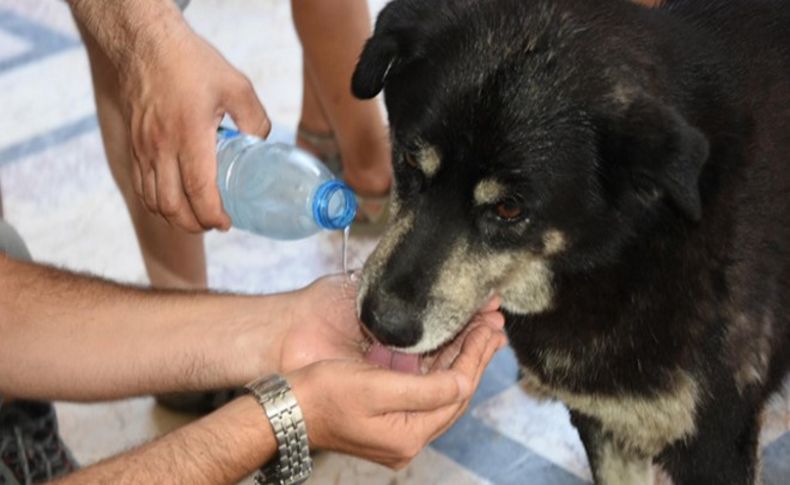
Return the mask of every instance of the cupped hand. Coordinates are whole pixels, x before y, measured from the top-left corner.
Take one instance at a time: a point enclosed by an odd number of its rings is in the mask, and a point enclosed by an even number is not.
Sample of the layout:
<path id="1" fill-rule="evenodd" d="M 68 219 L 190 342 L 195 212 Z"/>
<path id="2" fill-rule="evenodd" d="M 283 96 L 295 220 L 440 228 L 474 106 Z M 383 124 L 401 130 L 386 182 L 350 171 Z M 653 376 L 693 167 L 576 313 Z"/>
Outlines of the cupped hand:
<path id="1" fill-rule="evenodd" d="M 319 361 L 341 359 L 368 360 L 383 367 L 393 367 L 392 362 L 379 359 L 380 353 L 372 352 L 370 339 L 366 336 L 356 311 L 357 285 L 353 276 L 335 275 L 318 279 L 307 287 L 290 294 L 291 300 L 286 306 L 291 312 L 282 342 L 280 358 L 280 372 L 289 372 Z M 504 318 L 498 310 L 501 299 L 493 297 L 481 308 L 461 334 L 465 336 L 476 327 L 483 325 L 500 331 L 504 324 Z M 457 338 L 441 350 L 423 358 L 423 370 L 448 367 L 458 354 L 464 338 Z"/>
<path id="2" fill-rule="evenodd" d="M 356 298 L 356 283 L 347 275 L 334 275 L 318 279 L 309 286 L 290 294 L 292 300 L 288 304 L 290 315 L 281 347 L 280 371 L 286 373 L 323 360 L 347 359 L 362 360 L 369 345 L 356 314 L 355 302 Z"/>
<path id="3" fill-rule="evenodd" d="M 229 229 L 231 222 L 222 205 L 216 182 L 216 130 L 224 114 L 229 113 L 241 131 L 266 137 L 270 129 L 270 122 L 249 80 L 231 65 L 211 46 L 196 35 L 185 23 L 163 36 L 156 46 L 142 55 L 131 56 L 120 74 L 121 96 L 124 102 L 123 113 L 130 133 L 134 163 L 132 177 L 135 190 L 148 209 L 163 216 L 171 224 L 192 232 L 197 232 L 214 228 Z"/>
<path id="4" fill-rule="evenodd" d="M 485 369 L 496 351 L 506 344 L 506 338 L 502 332 L 487 325 L 478 325 L 465 332 L 460 340 L 459 351 L 452 360 L 439 360 L 448 366 L 444 370 L 437 364 L 430 373 L 422 375 L 400 373 L 361 361 L 339 360 L 318 362 L 291 373 L 287 377 L 303 410 L 308 435 L 312 447 L 337 451 L 361 457 L 396 469 L 404 467 L 427 445 L 453 424 L 465 411 Z"/>

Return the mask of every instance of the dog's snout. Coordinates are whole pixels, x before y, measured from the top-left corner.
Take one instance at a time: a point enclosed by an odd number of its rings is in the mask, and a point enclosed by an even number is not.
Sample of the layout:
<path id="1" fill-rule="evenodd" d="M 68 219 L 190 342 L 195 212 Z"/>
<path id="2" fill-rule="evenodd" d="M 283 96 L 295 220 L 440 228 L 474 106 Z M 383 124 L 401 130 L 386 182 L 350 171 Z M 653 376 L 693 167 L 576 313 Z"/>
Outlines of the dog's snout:
<path id="1" fill-rule="evenodd" d="M 374 294 L 369 294 L 363 301 L 361 311 L 361 320 L 377 340 L 384 345 L 399 348 L 407 348 L 413 346 L 419 342 L 423 332 L 418 313 L 412 305 L 396 297 Z"/>

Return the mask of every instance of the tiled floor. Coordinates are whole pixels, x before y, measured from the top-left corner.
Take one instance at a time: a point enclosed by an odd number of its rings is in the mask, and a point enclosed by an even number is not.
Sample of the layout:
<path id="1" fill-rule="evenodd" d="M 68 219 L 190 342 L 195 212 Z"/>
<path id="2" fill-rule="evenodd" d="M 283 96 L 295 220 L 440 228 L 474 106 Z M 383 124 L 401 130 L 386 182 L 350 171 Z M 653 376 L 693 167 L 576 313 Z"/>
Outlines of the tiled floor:
<path id="1" fill-rule="evenodd" d="M 0 0 L 0 136 L 0 180 L 7 219 L 21 231 L 36 259 L 122 281 L 143 283 L 147 282 L 126 210 L 104 163 L 96 122 L 85 56 L 64 3 L 50 0 Z M 312 483 L 409 484 L 577 484 L 590 481 L 585 455 L 565 409 L 559 404 L 538 402 L 526 396 L 516 384 L 516 366 L 511 352 L 501 352 L 487 372 L 470 412 L 405 470 L 395 473 L 362 461 L 329 453 L 319 455 Z M 281 0 L 195 0 L 186 15 L 197 31 L 215 43 L 226 56 L 249 75 L 277 126 L 276 136 L 287 138 L 298 117 L 300 53 L 290 22 L 288 3 Z M 340 237 L 330 233 L 295 243 L 277 243 L 233 231 L 206 236 L 211 287 L 246 292 L 269 292 L 302 286 L 316 277 L 339 269 Z M 63 435 L 81 462 L 90 463 L 144 441 L 186 422 L 188 418 L 161 409 L 149 397 L 112 403 L 89 405 L 58 403 Z M 775 399 L 766 416 L 764 482 L 770 485 L 790 483 L 790 398 L 787 393 Z M 373 246 L 374 240 L 352 240 L 352 262 L 359 266 Z M 371 0 L 375 11 L 384 1 Z"/>

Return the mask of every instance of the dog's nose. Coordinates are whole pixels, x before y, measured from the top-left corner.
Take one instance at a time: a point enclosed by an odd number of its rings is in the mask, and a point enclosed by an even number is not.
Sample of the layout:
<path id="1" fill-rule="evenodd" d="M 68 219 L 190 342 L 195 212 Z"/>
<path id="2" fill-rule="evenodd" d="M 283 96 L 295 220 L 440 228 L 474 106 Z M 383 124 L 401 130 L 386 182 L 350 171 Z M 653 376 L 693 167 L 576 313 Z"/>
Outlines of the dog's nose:
<path id="1" fill-rule="evenodd" d="M 375 295 L 368 295 L 363 301 L 360 319 L 380 343 L 386 346 L 401 348 L 411 347 L 420 341 L 423 331 L 421 323 L 418 317 L 418 313 L 410 304 L 394 297 L 383 297 Z"/>

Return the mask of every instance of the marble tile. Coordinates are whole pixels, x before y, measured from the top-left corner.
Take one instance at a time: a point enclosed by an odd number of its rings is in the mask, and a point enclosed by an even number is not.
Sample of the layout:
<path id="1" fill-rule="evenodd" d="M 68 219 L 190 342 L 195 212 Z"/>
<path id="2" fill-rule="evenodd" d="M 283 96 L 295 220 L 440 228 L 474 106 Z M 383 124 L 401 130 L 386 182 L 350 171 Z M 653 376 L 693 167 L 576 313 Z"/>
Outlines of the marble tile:
<path id="1" fill-rule="evenodd" d="M 790 431 L 767 447 L 763 455 L 763 459 L 762 468 L 764 485 L 785 485 L 790 482 Z"/>
<path id="2" fill-rule="evenodd" d="M 0 63 L 7 61 L 24 53 L 32 48 L 31 44 L 20 38 L 4 31 L 0 30 Z"/>
<path id="3" fill-rule="evenodd" d="M 485 485 L 489 483 L 435 451 L 429 448 L 421 452 L 407 468 L 397 472 L 392 471 L 384 467 L 359 459 L 334 453 L 323 453 L 318 455 L 315 460 L 315 473 L 308 483 L 312 485 L 328 485 L 332 484 L 355 485 L 423 485 L 427 484 L 444 485 Z"/>
<path id="4" fill-rule="evenodd" d="M 517 386 L 512 387 L 473 410 L 475 416 L 505 436 L 521 444 L 536 454 L 555 464 L 564 468 L 582 480 L 591 481 L 586 455 L 578 434 L 571 423 L 568 411 L 560 402 L 540 401 L 530 396 Z"/>
<path id="5" fill-rule="evenodd" d="M 790 379 L 785 384 L 781 391 L 771 398 L 763 414 L 763 425 L 760 439 L 763 446 L 768 446 L 782 435 L 790 431 Z M 790 453 L 786 458 L 790 461 Z"/>
<path id="6" fill-rule="evenodd" d="M 0 117 L 0 149 L 27 139 L 37 134 L 55 129 L 64 124 L 78 120 L 95 111 L 87 58 L 83 49 L 70 49 L 47 57 L 40 62 L 29 63 L 12 70 L 0 73 L 0 92 L 3 96 L 4 117 Z"/>
<path id="7" fill-rule="evenodd" d="M 14 0 L 0 0 L 0 9 L 11 14 L 33 21 L 36 25 L 49 30 L 59 36 L 77 38 L 78 34 L 66 3 L 62 1 L 36 0 L 28 0 L 24 1 Z"/>

